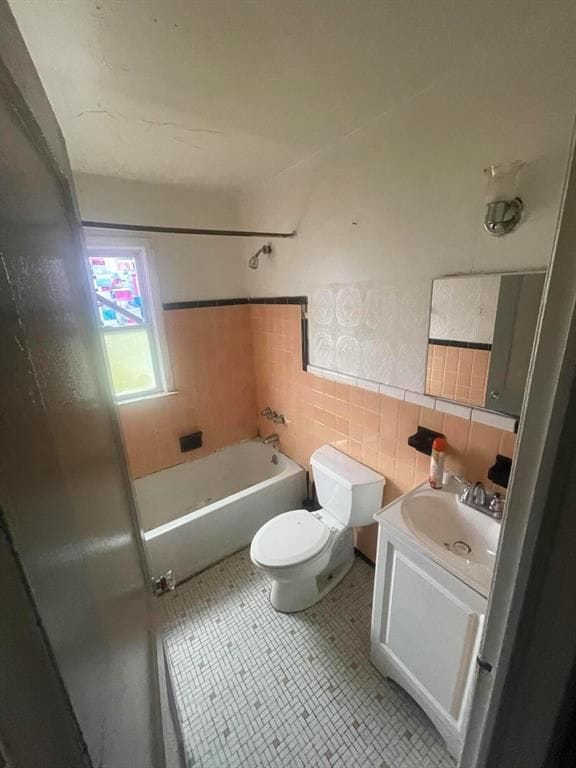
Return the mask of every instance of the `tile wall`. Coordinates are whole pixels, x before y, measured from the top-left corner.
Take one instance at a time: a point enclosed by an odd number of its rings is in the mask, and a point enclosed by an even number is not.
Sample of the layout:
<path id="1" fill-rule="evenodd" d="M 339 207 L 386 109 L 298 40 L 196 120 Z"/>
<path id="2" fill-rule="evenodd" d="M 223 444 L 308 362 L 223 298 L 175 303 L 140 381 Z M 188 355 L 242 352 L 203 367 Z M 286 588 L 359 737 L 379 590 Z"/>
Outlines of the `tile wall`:
<path id="1" fill-rule="evenodd" d="M 164 312 L 164 321 L 175 394 L 121 405 L 119 410 L 131 474 L 135 478 L 205 455 L 223 447 L 254 436 L 257 432 L 256 413 L 256 390 L 253 361 L 250 307 L 246 305 L 172 310 Z M 199 429 L 203 431 L 203 448 L 181 454 L 178 437 Z"/>
<path id="2" fill-rule="evenodd" d="M 286 426 L 274 424 L 259 416 L 259 434 L 266 435 L 274 431 L 279 431 L 283 451 L 307 467 L 311 453 L 322 444 L 329 443 L 384 474 L 387 478 L 384 500 L 388 503 L 427 478 L 430 458 L 407 446 L 407 438 L 421 425 L 446 433 L 449 445 L 447 469 L 461 473 L 471 480 L 481 480 L 489 485 L 486 475 L 498 452 L 512 457 L 516 438 L 514 433 L 386 395 L 324 378 L 302 371 L 300 347 L 300 307 L 253 306 L 251 310 L 258 407 L 259 411 L 268 406 L 286 415 Z M 357 545 L 369 558 L 374 559 L 376 544 L 376 526 L 357 530 Z"/>
<path id="3" fill-rule="evenodd" d="M 436 344 L 428 344 L 428 351 L 426 381 L 426 390 L 428 394 L 476 406 L 484 406 L 491 352 L 487 350 L 455 347 Z"/>
<path id="4" fill-rule="evenodd" d="M 516 438 L 514 433 L 434 408 L 435 400 L 420 395 L 405 399 L 394 397 L 302 371 L 301 306 L 263 304 L 171 310 L 163 313 L 176 394 L 120 406 L 120 414 L 132 477 L 139 477 L 203 455 L 252 436 L 279 432 L 282 450 L 307 468 L 312 452 L 326 442 L 386 475 L 385 502 L 391 501 L 428 477 L 429 458 L 406 445 L 419 424 L 446 433 L 449 445 L 448 469 L 486 483 L 486 474 L 498 452 L 512 457 Z M 376 526 L 357 530 L 357 546 L 368 558 L 375 559 Z M 204 434 L 204 448 L 181 455 L 177 438 L 200 428 Z M 286 416 L 286 425 L 275 424 L 258 415 L 267 406 Z M 469 407 L 445 405 L 449 410 L 470 412 Z"/>

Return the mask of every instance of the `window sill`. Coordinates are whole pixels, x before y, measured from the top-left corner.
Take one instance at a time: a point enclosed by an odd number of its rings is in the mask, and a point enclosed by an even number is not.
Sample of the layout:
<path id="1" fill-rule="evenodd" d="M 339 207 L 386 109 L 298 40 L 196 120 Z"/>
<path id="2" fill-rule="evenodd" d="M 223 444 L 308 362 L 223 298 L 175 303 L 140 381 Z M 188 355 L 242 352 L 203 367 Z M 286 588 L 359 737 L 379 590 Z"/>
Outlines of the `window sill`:
<path id="1" fill-rule="evenodd" d="M 143 395 L 121 400 L 116 400 L 116 404 L 120 407 L 126 405 L 159 399 L 179 394 L 179 392 L 174 390 L 175 391 L 160 392 L 148 395 Z"/>

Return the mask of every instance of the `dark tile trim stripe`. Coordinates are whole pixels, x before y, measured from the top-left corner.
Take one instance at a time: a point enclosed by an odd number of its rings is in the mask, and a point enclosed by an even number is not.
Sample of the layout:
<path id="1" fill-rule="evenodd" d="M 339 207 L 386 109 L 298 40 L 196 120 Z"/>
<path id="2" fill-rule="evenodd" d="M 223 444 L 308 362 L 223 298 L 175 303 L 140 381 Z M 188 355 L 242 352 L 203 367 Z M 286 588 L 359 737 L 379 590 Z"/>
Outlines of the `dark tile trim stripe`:
<path id="1" fill-rule="evenodd" d="M 452 340 L 439 339 L 429 338 L 427 343 L 442 346 L 464 348 L 491 351 L 492 345 L 490 344 L 471 342 Z"/>
<path id="2" fill-rule="evenodd" d="M 308 302 L 308 296 L 283 296 L 279 297 L 237 298 L 205 300 L 199 300 L 163 303 L 163 309 L 167 311 L 173 310 L 224 306 L 239 305 L 272 304 L 279 305 L 301 305 L 306 306 Z"/>

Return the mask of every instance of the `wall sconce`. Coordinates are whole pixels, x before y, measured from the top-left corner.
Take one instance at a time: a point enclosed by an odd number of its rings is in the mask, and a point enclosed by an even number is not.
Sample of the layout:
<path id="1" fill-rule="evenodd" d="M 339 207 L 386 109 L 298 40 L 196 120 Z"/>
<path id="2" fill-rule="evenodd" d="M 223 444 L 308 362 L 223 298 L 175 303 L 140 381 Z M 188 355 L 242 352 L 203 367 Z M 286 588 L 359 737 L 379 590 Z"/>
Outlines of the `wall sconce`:
<path id="1" fill-rule="evenodd" d="M 486 231 L 493 236 L 503 236 L 513 231 L 520 222 L 524 206 L 522 200 L 517 194 L 517 186 L 518 174 L 524 163 L 520 161 L 490 165 L 484 172 L 488 179 L 486 196 L 487 206 L 484 224 Z"/>

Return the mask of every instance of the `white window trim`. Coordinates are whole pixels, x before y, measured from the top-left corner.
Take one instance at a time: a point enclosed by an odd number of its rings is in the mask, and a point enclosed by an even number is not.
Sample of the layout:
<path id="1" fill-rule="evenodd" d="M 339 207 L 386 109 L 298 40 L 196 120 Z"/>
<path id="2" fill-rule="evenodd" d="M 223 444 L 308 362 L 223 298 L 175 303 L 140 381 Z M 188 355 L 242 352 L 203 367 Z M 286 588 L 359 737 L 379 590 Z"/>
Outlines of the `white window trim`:
<path id="1" fill-rule="evenodd" d="M 174 393 L 172 372 L 168 352 L 167 342 L 163 318 L 163 310 L 160 295 L 160 286 L 156 266 L 157 258 L 151 243 L 149 239 L 120 236 L 113 236 L 97 234 L 85 235 L 86 250 L 88 256 L 90 250 L 109 251 L 117 253 L 123 250 L 140 251 L 142 255 L 139 266 L 142 266 L 150 305 L 151 323 L 158 360 L 158 373 L 159 377 L 158 388 L 152 392 L 147 392 L 128 394 L 121 396 L 114 395 L 118 404 L 132 403 L 142 400 L 148 400 Z"/>

